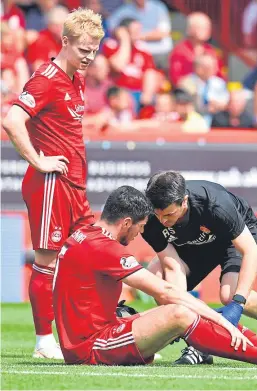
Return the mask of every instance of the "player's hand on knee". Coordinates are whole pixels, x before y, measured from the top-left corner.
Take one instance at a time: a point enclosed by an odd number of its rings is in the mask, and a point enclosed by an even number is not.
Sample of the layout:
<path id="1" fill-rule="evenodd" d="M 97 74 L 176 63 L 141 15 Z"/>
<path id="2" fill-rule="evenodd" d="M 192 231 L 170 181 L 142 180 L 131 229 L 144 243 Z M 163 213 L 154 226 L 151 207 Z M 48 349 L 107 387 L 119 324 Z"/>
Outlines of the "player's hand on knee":
<path id="1" fill-rule="evenodd" d="M 235 327 L 234 326 L 231 335 L 232 337 L 231 342 L 231 346 L 237 351 L 241 344 L 242 348 L 242 350 L 246 352 L 247 346 L 248 343 L 250 346 L 254 346 L 252 342 L 246 337 Z"/>
<path id="2" fill-rule="evenodd" d="M 220 323 L 221 326 L 223 327 L 230 333 L 231 337 L 231 346 L 234 347 L 235 350 L 239 350 L 238 349 L 240 345 L 242 346 L 242 350 L 245 351 L 247 347 L 247 345 L 254 346 L 252 342 L 245 336 L 241 333 L 239 329 L 237 328 L 230 322 L 224 318 L 222 319 L 221 317 L 222 321 Z"/>
<path id="3" fill-rule="evenodd" d="M 215 310 L 220 313 L 231 323 L 235 326 L 237 326 L 239 322 L 243 311 L 243 307 L 238 303 L 234 301 L 223 307 L 222 307 Z"/>
<path id="4" fill-rule="evenodd" d="M 45 156 L 43 152 L 41 150 L 39 156 L 40 157 L 38 165 L 38 167 L 36 167 L 37 170 L 44 173 L 53 172 L 58 172 L 64 175 L 68 175 L 68 169 L 67 165 L 69 161 L 66 157 L 61 155 L 59 156 Z"/>

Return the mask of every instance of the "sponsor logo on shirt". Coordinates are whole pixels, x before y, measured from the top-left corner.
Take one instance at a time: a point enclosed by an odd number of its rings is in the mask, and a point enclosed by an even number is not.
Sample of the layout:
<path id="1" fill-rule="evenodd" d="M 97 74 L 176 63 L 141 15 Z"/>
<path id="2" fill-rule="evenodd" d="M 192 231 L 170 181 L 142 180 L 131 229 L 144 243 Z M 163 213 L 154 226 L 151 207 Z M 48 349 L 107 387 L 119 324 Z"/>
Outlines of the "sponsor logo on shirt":
<path id="1" fill-rule="evenodd" d="M 120 263 L 123 269 L 131 269 L 139 265 L 137 261 L 133 256 L 128 256 L 130 257 L 123 257 L 120 259 Z"/>
<path id="2" fill-rule="evenodd" d="M 213 233 L 212 235 L 210 230 L 204 226 L 200 226 L 200 231 L 201 231 L 200 235 L 197 239 L 190 241 L 189 241 L 182 243 L 173 243 L 177 246 L 182 246 L 187 244 L 194 245 L 200 245 L 212 242 L 216 239 L 216 237 Z M 174 241 L 179 238 L 175 236 L 175 230 L 172 228 L 167 228 L 162 231 L 162 232 L 164 236 L 168 243 L 174 242 Z"/>
<path id="3" fill-rule="evenodd" d="M 27 106 L 31 108 L 34 108 L 36 105 L 34 97 L 26 91 L 25 91 L 19 96 L 19 100 Z"/>
<path id="4" fill-rule="evenodd" d="M 69 112 L 74 119 L 75 120 L 79 121 L 80 122 L 82 121 L 83 113 L 81 114 L 80 115 L 77 111 L 77 107 L 76 110 L 76 111 L 68 107 L 67 107 Z M 79 111 L 81 111 L 80 108 Z M 80 106 L 79 104 L 78 106 Z M 84 112 L 84 110 L 82 111 Z"/>
<path id="5" fill-rule="evenodd" d="M 183 244 L 200 245 L 212 242 L 216 239 L 216 236 L 212 234 L 209 234 L 202 232 L 198 238 L 192 241 L 189 241 Z M 182 243 L 181 245 L 183 245 Z"/>

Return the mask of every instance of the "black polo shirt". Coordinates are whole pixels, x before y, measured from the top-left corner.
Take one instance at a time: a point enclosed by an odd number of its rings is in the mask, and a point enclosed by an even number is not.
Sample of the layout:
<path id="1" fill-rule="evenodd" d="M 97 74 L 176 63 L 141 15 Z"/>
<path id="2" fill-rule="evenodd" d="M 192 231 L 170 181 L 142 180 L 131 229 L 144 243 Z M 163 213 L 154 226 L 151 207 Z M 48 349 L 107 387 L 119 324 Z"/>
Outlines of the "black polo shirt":
<path id="1" fill-rule="evenodd" d="M 242 232 L 245 226 L 252 227 L 257 227 L 257 220 L 249 204 L 242 198 L 231 193 L 220 185 L 209 181 L 192 180 L 186 182 L 187 193 L 189 197 L 188 202 L 189 207 L 186 214 L 181 221 L 170 228 L 163 226 L 155 215 L 150 216 L 144 230 L 143 237 L 157 253 L 162 251 L 166 248 L 168 243 L 172 243 L 178 252 L 181 248 L 189 247 L 195 251 L 197 246 L 197 252 L 214 251 L 225 248 L 230 245 L 232 240 L 238 237 Z"/>

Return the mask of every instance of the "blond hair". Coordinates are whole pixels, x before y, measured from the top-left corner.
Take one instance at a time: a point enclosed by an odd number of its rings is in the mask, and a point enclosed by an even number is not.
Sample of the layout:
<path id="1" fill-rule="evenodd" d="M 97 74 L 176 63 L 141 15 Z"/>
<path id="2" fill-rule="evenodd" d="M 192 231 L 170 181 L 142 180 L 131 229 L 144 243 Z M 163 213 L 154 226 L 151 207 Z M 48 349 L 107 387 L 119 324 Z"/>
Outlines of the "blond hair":
<path id="1" fill-rule="evenodd" d="M 66 36 L 70 38 L 77 38 L 85 33 L 89 34 L 93 38 L 102 39 L 104 36 L 104 32 L 102 24 L 102 18 L 100 14 L 96 13 L 90 9 L 80 7 L 72 11 L 68 16 L 64 24 L 63 32 L 63 36 Z"/>

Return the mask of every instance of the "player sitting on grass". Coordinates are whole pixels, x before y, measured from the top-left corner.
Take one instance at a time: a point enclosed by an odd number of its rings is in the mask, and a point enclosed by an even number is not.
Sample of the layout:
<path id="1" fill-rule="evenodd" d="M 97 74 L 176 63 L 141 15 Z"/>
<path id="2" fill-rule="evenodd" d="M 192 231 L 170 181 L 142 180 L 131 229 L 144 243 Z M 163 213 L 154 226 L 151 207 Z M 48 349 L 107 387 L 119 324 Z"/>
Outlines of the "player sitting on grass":
<path id="1" fill-rule="evenodd" d="M 225 318 L 185 291 L 177 290 L 175 286 L 161 279 L 142 267 L 125 247 L 140 233 L 144 232 L 144 227 L 152 210 L 145 196 L 131 186 L 121 186 L 108 197 L 99 221 L 94 225 L 87 225 L 74 232 L 63 245 L 56 266 L 53 295 L 56 324 L 62 351 L 66 364 L 81 364 L 94 365 L 98 364 L 115 365 L 145 364 L 152 362 L 154 354 L 180 336 L 193 346 L 207 353 L 257 364 L 257 343 L 253 343 Z M 126 318 L 116 318 L 116 308 L 122 289 L 122 282 L 153 296 L 160 306 L 149 311 Z"/>

